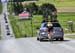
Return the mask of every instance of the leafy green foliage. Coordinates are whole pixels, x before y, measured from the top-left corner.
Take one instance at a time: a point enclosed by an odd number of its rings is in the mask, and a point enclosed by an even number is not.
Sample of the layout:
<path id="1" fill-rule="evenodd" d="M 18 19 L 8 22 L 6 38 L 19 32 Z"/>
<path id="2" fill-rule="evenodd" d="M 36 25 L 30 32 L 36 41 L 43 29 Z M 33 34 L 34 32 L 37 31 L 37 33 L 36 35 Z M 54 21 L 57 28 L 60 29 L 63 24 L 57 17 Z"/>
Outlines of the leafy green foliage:
<path id="1" fill-rule="evenodd" d="M 17 15 L 22 12 L 23 12 L 23 6 L 21 2 L 15 2 L 17 3 L 13 3 L 13 10 L 15 13 Z"/>

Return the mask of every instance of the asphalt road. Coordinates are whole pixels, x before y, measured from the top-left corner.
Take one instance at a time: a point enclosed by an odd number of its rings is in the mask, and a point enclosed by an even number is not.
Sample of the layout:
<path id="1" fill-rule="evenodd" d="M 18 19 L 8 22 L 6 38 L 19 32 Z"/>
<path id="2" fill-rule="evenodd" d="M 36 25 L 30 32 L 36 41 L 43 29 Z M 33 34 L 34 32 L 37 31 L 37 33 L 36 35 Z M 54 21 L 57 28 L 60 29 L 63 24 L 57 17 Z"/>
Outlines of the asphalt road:
<path id="1" fill-rule="evenodd" d="M 36 40 L 36 37 L 32 37 L 34 38 L 26 38 L 14 39 L 4 40 L 0 41 L 0 53 L 75 53 L 75 40 L 66 39 L 63 41 L 52 41 L 54 42 L 47 41 L 43 41 L 41 42 Z"/>
<path id="2" fill-rule="evenodd" d="M 7 10 L 7 3 L 2 3 L 3 9 L 1 16 L 0 14 L 0 19 L 1 31 L 1 39 L 3 40 L 12 39 L 10 38 L 15 38 L 14 35 L 14 34 L 11 27 L 8 17 Z"/>

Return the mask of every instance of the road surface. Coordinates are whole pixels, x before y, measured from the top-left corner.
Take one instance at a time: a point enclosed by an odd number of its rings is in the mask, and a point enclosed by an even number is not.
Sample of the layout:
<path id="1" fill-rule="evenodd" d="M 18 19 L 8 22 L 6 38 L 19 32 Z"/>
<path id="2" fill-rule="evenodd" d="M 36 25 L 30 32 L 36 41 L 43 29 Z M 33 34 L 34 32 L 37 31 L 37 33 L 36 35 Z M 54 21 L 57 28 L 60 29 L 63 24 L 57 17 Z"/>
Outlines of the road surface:
<path id="1" fill-rule="evenodd" d="M 8 17 L 7 10 L 7 3 L 2 3 L 3 8 L 3 12 L 0 16 L 0 20 L 1 30 L 1 39 L 5 40 L 8 39 L 15 38 L 14 35 L 14 34 L 11 27 Z"/>
<path id="2" fill-rule="evenodd" d="M 36 37 L 32 37 L 34 38 L 24 38 L 16 39 L 4 40 L 0 41 L 0 53 L 75 53 L 75 40 L 66 39 L 63 41 L 55 41 L 51 42 L 47 41 L 43 41 L 41 42 L 36 40 Z"/>

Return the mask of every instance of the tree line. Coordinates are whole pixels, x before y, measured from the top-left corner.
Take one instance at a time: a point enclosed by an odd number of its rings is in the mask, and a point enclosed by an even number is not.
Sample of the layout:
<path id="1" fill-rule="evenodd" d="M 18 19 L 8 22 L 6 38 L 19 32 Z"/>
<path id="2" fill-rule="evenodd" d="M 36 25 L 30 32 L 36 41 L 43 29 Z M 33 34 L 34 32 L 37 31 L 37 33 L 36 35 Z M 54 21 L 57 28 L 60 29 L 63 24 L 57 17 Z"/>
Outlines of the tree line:
<path id="1" fill-rule="evenodd" d="M 49 14 L 54 11 L 58 11 L 57 10 L 54 5 L 49 3 L 45 3 L 39 6 L 40 5 L 36 5 L 36 3 L 29 3 L 28 5 L 24 5 L 20 2 L 13 2 L 12 4 L 14 13 L 17 15 L 25 10 L 23 9 L 26 8 L 26 11 L 30 12 L 32 14 L 36 14 L 34 15 L 38 14 L 42 15 L 44 13 L 48 13 Z"/>

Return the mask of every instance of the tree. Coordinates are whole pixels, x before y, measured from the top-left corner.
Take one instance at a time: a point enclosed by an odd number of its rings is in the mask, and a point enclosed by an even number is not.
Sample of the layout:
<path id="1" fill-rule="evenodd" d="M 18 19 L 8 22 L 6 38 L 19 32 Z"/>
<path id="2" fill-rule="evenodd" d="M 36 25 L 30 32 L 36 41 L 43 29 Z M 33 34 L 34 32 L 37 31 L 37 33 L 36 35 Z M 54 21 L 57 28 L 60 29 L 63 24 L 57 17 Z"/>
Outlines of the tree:
<path id="1" fill-rule="evenodd" d="M 38 13 L 38 6 L 34 3 L 32 3 L 32 5 L 33 13 L 36 14 Z"/>
<path id="2" fill-rule="evenodd" d="M 51 22 L 52 21 L 57 20 L 57 10 L 53 4 L 46 3 L 42 5 L 41 8 L 43 14 L 49 13 L 47 14 L 50 15 Z"/>
<path id="3" fill-rule="evenodd" d="M 14 2 L 13 5 L 13 10 L 15 13 L 17 15 L 22 12 L 23 12 L 23 6 L 21 2 Z"/>
<path id="4" fill-rule="evenodd" d="M 38 5 L 37 5 L 34 3 L 30 3 L 30 4 L 25 6 L 26 9 L 27 7 L 27 11 L 33 14 L 37 14 L 38 12 Z"/>

